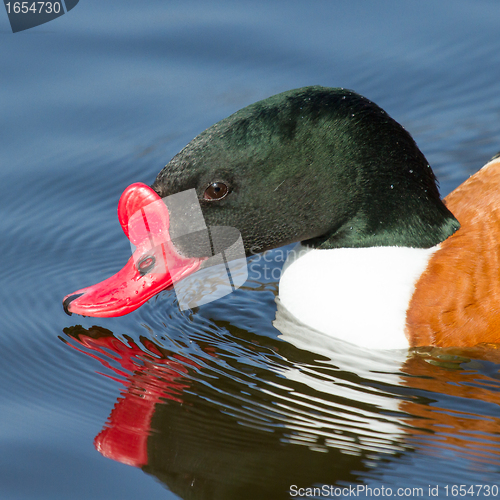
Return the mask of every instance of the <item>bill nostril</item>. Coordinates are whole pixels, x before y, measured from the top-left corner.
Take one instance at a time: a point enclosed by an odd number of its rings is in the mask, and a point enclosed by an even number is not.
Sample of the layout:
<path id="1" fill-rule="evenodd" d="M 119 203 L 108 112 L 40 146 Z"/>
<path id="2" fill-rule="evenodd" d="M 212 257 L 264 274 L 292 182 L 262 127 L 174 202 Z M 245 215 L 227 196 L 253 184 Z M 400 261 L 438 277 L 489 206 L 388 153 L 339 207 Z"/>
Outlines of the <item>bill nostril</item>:
<path id="1" fill-rule="evenodd" d="M 64 311 L 70 316 L 73 314 L 69 311 L 69 306 L 73 300 L 74 300 L 83 295 L 85 295 L 82 293 L 78 293 L 80 294 L 74 294 L 70 295 L 64 299 L 63 304 Z"/>

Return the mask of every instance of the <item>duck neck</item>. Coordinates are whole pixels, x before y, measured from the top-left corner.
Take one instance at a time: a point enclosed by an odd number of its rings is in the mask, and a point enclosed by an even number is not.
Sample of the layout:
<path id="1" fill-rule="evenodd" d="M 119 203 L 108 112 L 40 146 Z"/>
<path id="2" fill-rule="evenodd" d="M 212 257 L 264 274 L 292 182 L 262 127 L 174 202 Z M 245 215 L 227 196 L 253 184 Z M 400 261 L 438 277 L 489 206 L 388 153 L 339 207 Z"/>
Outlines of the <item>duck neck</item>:
<path id="1" fill-rule="evenodd" d="M 304 246 L 319 249 L 352 248 L 386 247 L 431 248 L 444 241 L 460 227 L 459 223 L 440 200 L 436 202 L 425 200 L 426 206 L 421 206 L 422 201 L 415 201 L 407 197 L 400 205 L 391 206 L 389 201 L 380 205 L 370 204 L 369 208 L 360 207 L 358 211 L 330 229 L 327 233 L 321 236 L 303 241 Z"/>
<path id="2" fill-rule="evenodd" d="M 384 246 L 393 246 L 417 248 L 430 248 L 445 240 L 461 226 L 440 198 L 433 174 L 427 164 L 421 165 L 425 159 L 416 158 L 406 163 L 402 159 L 390 169 L 384 164 L 384 155 L 380 152 L 381 157 L 374 165 L 364 164 L 356 159 L 349 159 L 347 167 L 351 169 L 350 177 L 331 179 L 336 184 L 341 183 L 343 188 L 334 190 L 339 193 L 330 204 L 326 203 L 330 210 L 326 210 L 318 217 L 323 219 L 323 228 L 327 218 L 334 223 L 320 236 L 305 240 L 306 245 L 313 248 L 329 249 L 338 248 L 360 248 Z M 429 173 L 425 178 L 421 172 L 428 169 Z M 420 163 L 418 169 L 413 165 L 416 159 Z"/>
<path id="3" fill-rule="evenodd" d="M 325 219 L 329 217 L 332 224 L 323 234 L 307 242 L 308 246 L 325 249 L 342 248 L 357 248 L 383 246 L 396 246 L 418 248 L 431 248 L 451 236 L 459 227 L 459 223 L 441 200 L 435 176 L 427 160 L 408 132 L 375 104 L 361 98 L 356 101 L 352 95 L 341 103 L 350 102 L 350 113 L 336 117 L 337 133 L 331 140 L 329 154 L 318 159 L 314 167 L 323 180 L 322 191 L 318 191 L 318 202 L 322 205 L 323 215 L 318 216 L 324 228 Z M 329 200 L 327 193 L 332 193 Z"/>

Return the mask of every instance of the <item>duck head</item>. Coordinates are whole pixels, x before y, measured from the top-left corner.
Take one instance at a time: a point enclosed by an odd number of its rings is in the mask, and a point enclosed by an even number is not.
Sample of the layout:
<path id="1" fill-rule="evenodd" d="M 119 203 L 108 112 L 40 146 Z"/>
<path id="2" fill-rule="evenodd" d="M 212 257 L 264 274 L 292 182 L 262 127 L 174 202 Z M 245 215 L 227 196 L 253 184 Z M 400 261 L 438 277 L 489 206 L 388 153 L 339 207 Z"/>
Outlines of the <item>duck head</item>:
<path id="1" fill-rule="evenodd" d="M 164 167 L 151 187 L 137 184 L 127 188 L 119 203 L 119 220 L 130 239 L 130 226 L 142 227 L 137 214 L 148 210 L 154 220 L 152 228 L 134 230 L 133 242 L 137 247 L 135 254 L 118 274 L 96 285 L 75 292 L 64 299 L 65 312 L 94 316 L 118 316 L 134 310 L 158 292 L 200 268 L 211 255 L 211 249 L 196 243 L 196 238 L 169 238 L 170 233 L 182 233 L 183 217 L 171 217 L 168 206 L 160 200 L 182 192 L 190 192 L 196 197 L 207 227 L 222 226 L 236 228 L 241 235 L 246 256 L 299 241 L 311 247 L 327 249 L 352 247 L 397 246 L 429 248 L 446 239 L 458 229 L 459 224 L 441 200 L 432 169 L 410 135 L 382 109 L 367 99 L 349 90 L 325 88 L 316 86 L 287 91 L 251 105 L 208 128 L 193 140 Z M 140 248 L 148 242 L 151 248 L 151 234 L 175 266 L 151 273 L 155 258 Z"/>

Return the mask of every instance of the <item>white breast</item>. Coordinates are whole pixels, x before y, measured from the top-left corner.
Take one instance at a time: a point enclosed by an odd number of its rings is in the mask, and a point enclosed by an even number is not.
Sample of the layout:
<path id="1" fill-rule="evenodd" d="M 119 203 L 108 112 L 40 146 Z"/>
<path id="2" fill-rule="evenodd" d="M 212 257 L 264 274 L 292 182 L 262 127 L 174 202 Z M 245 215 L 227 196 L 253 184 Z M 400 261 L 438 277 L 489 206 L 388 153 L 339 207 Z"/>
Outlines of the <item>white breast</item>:
<path id="1" fill-rule="evenodd" d="M 406 312 L 417 281 L 427 266 L 429 259 L 439 246 L 428 249 L 420 249 L 400 247 L 382 247 L 321 250 L 310 250 L 299 244 L 290 254 L 283 268 L 279 288 L 279 295 L 282 305 L 302 323 L 323 333 L 363 347 L 381 349 L 401 349 L 409 346 L 405 333 Z"/>

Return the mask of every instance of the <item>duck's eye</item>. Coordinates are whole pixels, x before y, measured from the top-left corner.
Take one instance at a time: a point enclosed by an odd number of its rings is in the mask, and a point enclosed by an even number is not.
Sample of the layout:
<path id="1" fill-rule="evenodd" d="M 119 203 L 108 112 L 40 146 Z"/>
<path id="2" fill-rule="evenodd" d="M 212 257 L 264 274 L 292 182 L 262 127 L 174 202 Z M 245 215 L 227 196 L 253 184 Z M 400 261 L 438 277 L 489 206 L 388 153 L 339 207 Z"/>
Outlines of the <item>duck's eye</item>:
<path id="1" fill-rule="evenodd" d="M 137 267 L 138 271 L 143 275 L 144 275 L 154 267 L 155 263 L 155 257 L 153 256 L 146 256 L 138 262 Z"/>
<path id="2" fill-rule="evenodd" d="M 219 200 L 225 197 L 229 192 L 228 188 L 225 183 L 219 182 L 214 182 L 209 185 L 205 191 L 204 196 L 204 200 Z"/>

